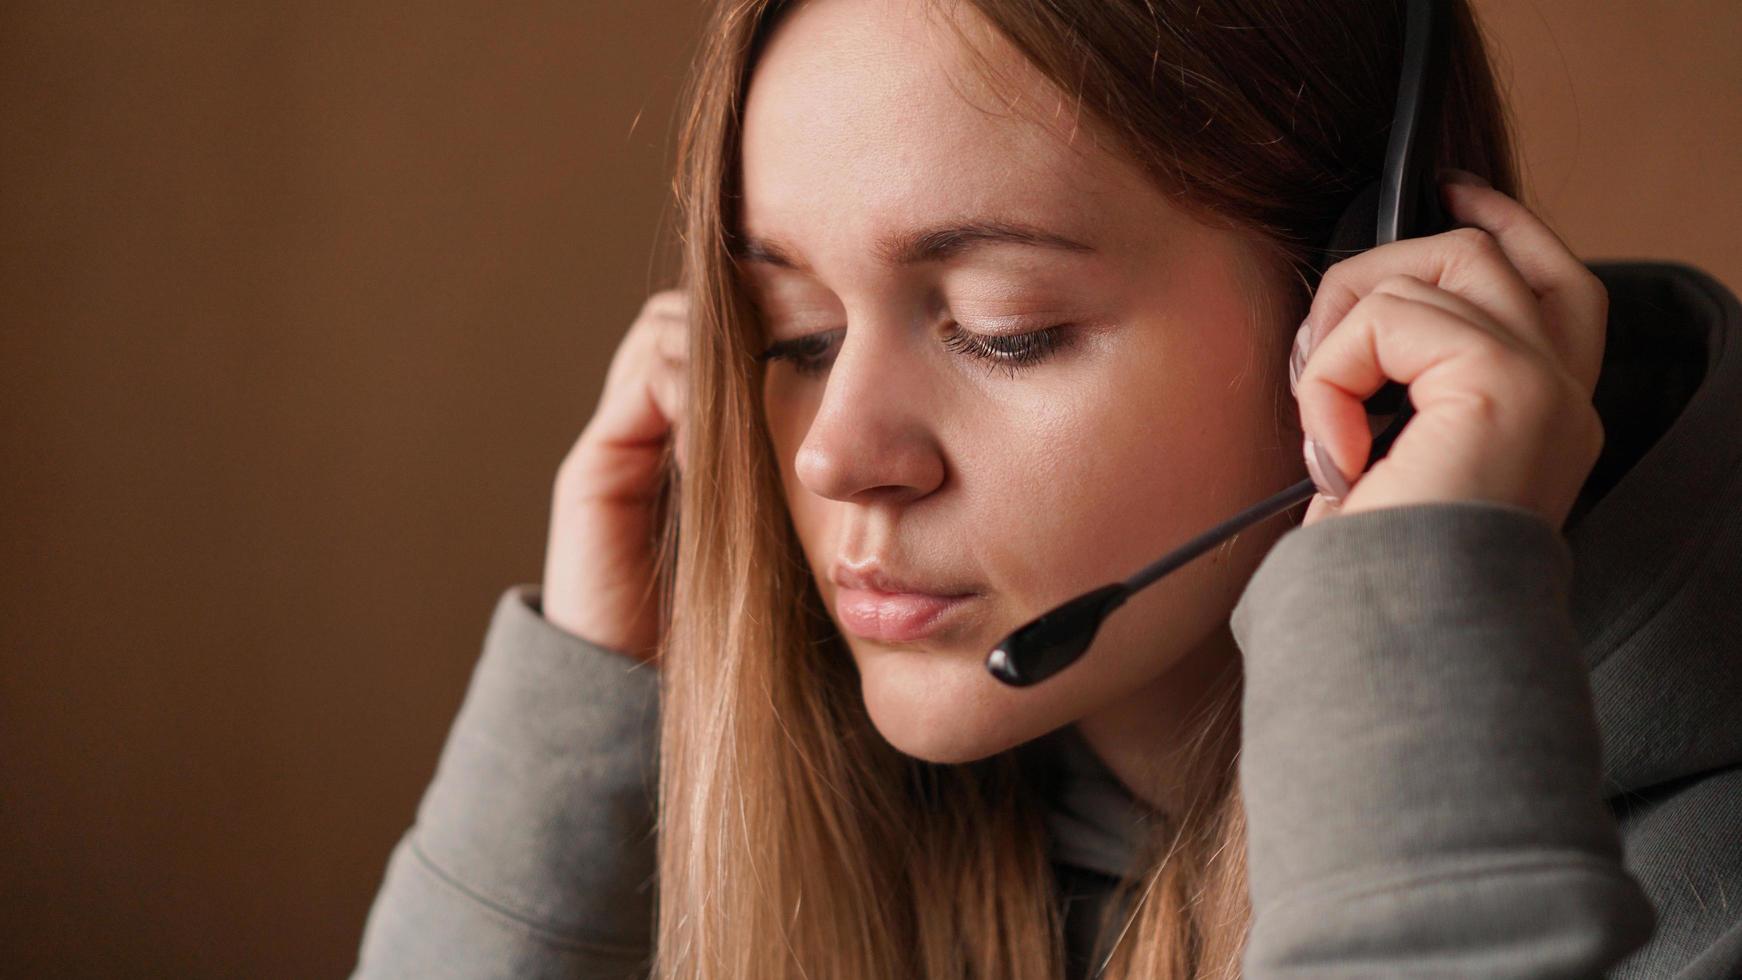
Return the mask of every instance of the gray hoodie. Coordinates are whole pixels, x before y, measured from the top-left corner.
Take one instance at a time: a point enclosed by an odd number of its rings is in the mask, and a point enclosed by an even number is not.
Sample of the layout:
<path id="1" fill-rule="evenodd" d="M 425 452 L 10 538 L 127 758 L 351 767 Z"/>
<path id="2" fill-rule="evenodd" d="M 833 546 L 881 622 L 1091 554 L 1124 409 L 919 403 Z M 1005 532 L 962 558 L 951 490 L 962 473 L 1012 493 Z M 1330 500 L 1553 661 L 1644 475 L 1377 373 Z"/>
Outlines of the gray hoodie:
<path id="1" fill-rule="evenodd" d="M 1230 620 L 1246 669 L 1239 773 L 1248 818 L 1252 928 L 1243 963 L 1246 976 L 1742 977 L 1742 414 L 1742 309 L 1729 291 L 1696 270 L 1668 263 L 1593 264 L 1611 292 L 1609 339 L 1595 401 L 1606 427 L 1606 446 L 1564 531 L 1517 507 L 1474 502 L 1410 506 L 1343 517 L 1285 533 L 1248 582 Z M 363 936 L 356 977 L 646 977 L 654 904 L 653 790 L 659 690 L 654 670 L 554 628 L 540 617 L 537 588 L 518 585 L 500 598 L 468 693 L 413 825 L 395 847 Z M 1036 742 L 1067 771 L 1048 817 L 1075 974 L 1088 964 L 1105 887 L 1131 868 L 1143 810 L 1067 730 Z"/>

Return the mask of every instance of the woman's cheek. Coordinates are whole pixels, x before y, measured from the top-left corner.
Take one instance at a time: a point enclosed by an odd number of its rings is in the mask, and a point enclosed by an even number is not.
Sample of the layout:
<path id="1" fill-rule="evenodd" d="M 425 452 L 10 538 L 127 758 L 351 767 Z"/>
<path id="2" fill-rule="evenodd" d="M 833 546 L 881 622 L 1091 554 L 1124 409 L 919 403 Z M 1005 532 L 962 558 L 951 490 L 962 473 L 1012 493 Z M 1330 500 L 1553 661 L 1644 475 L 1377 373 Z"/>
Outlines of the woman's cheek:
<path id="1" fill-rule="evenodd" d="M 1009 600 L 1025 614 L 1037 612 L 1074 588 L 1093 580 L 1104 580 L 1119 567 L 1108 553 L 1109 546 L 1132 529 L 1121 526 L 1135 510 L 1124 498 L 1136 496 L 1128 461 L 1121 453 L 1124 437 L 1104 431 L 1108 420 L 1086 400 L 1057 398 L 1005 421 L 1001 436 L 976 439 L 976 459 L 964 461 L 964 485 L 978 499 L 969 506 L 981 531 L 977 546 L 989 555 L 995 578 L 1004 585 Z"/>
<path id="2" fill-rule="evenodd" d="M 1022 490 L 1003 499 L 1023 502 L 1024 518 L 1005 525 L 1029 529 L 1022 537 L 1047 558 L 1036 572 L 1051 592 L 1094 586 L 1124 576 L 1246 504 L 1244 455 L 1234 449 L 1252 429 L 1222 383 L 1205 381 L 1223 376 L 1210 365 L 1188 364 L 1193 355 L 1211 352 L 1166 350 L 1158 339 L 1141 350 L 1128 350 L 1080 388 L 1084 396 L 1055 404 L 1025 440 L 1029 450 L 999 482 Z"/>

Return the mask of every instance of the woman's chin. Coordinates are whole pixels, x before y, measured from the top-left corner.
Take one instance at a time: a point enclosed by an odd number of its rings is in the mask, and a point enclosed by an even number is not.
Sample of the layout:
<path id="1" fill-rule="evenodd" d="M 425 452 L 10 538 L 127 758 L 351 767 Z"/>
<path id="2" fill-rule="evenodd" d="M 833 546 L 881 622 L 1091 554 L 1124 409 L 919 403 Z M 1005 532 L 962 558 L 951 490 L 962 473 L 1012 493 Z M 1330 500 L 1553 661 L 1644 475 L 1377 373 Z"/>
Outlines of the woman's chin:
<path id="1" fill-rule="evenodd" d="M 977 658 L 962 658 L 951 654 L 908 651 L 880 651 L 860 659 L 861 691 L 871 720 L 882 736 L 898 751 L 926 762 L 958 764 L 984 759 L 1045 733 L 1051 727 L 1032 704 L 1034 691 L 1020 692 L 1000 684 L 987 673 Z"/>

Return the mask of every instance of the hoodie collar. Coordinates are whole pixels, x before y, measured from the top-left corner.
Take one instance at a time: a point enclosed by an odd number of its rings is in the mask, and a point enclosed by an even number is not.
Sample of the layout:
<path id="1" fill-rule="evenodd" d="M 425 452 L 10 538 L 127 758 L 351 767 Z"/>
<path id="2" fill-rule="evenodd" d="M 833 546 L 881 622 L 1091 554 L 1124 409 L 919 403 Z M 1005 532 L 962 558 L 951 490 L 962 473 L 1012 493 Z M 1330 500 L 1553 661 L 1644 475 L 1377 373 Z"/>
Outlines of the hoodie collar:
<path id="1" fill-rule="evenodd" d="M 1037 767 L 1030 772 L 1039 781 L 1038 788 L 1045 803 L 1042 813 L 1052 861 L 1118 878 L 1135 868 L 1138 855 L 1161 816 L 1135 797 L 1101 761 L 1073 723 L 1030 742 Z"/>
<path id="2" fill-rule="evenodd" d="M 1603 737 L 1606 792 L 1612 796 L 1742 761 L 1742 498 L 1742 309 L 1733 293 L 1701 271 L 1675 263 L 1612 262 L 1591 264 L 1609 291 L 1610 311 L 1603 367 L 1594 400 L 1606 432 L 1605 448 L 1564 531 L 1575 561 L 1571 607 Z"/>

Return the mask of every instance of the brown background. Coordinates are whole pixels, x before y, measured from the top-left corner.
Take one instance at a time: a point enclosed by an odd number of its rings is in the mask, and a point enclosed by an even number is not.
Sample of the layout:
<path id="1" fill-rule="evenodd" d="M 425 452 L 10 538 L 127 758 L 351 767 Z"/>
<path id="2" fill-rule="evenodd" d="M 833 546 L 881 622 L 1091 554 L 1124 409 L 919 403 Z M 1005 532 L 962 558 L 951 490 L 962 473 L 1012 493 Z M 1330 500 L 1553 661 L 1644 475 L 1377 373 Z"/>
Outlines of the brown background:
<path id="1" fill-rule="evenodd" d="M 0 971 L 13 976 L 311 977 L 345 973 L 389 847 L 412 816 L 500 589 L 539 575 L 547 490 L 557 461 L 589 415 L 610 353 L 644 294 L 671 277 L 670 249 L 655 248 L 667 205 L 671 110 L 699 17 L 690 3 L 218 4 L 55 2 L 6 4 L 0 26 L 0 652 Z M 1742 285 L 1742 57 L 1742 6 L 1730 1 L 1487 0 L 1539 207 L 1583 255 L 1684 259 Z"/>

